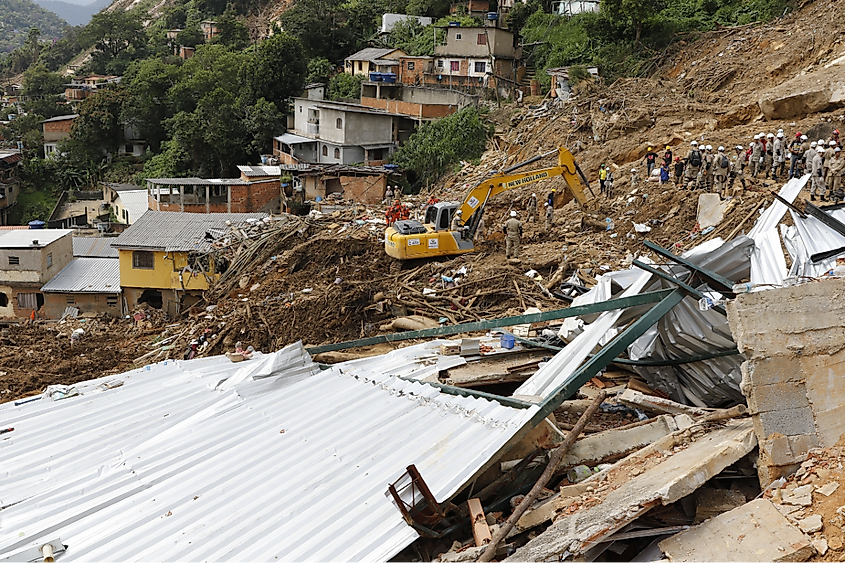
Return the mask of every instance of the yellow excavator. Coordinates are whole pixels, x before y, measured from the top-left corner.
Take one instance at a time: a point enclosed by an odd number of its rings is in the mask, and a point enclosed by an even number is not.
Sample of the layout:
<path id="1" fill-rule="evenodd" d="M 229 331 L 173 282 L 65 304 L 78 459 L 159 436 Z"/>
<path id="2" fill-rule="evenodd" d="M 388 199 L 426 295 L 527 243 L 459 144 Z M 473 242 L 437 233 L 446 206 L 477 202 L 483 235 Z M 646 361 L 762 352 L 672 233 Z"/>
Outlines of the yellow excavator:
<path id="1" fill-rule="evenodd" d="M 388 255 L 399 260 L 406 260 L 463 254 L 474 251 L 473 239 L 488 200 L 501 192 L 562 175 L 569 188 L 555 198 L 555 208 L 561 207 L 575 198 L 582 206 L 586 206 L 587 198 L 581 183 L 591 192 L 588 180 L 578 166 L 569 150 L 562 148 L 537 156 L 512 166 L 481 182 L 467 193 L 463 202 L 442 202 L 429 206 L 426 211 L 425 224 L 415 220 L 401 220 L 388 227 L 385 233 L 385 250 Z M 556 153 L 559 161 L 556 166 L 520 173 L 513 173 L 518 169 Z M 459 208 L 461 212 L 461 229 L 456 231 L 450 230 L 452 219 Z M 537 213 L 543 213 L 542 202 Z"/>

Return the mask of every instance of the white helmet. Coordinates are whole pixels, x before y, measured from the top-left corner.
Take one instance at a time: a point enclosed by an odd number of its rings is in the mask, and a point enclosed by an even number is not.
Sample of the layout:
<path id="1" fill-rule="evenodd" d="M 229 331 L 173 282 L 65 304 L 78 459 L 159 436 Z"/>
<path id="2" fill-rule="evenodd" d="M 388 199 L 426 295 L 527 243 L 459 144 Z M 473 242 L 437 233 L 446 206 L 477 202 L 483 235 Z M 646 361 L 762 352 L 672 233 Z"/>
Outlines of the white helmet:
<path id="1" fill-rule="evenodd" d="M 816 147 L 818 143 L 816 141 L 812 141 L 814 142 L 811 142 L 810 147 L 812 148 L 816 148 Z"/>
<path id="2" fill-rule="evenodd" d="M 800 138 L 801 138 L 802 142 L 803 141 L 809 140 L 808 139 L 807 135 L 803 135 L 803 133 Z"/>
<path id="3" fill-rule="evenodd" d="M 765 136 L 768 138 L 774 138 L 774 134 L 770 133 L 769 133 Z"/>
<path id="4" fill-rule="evenodd" d="M 737 150 L 743 150 L 744 147 L 742 145 L 738 145 L 734 148 Z"/>
<path id="5" fill-rule="evenodd" d="M 762 133 L 759 133 L 759 137 L 762 138 L 766 137 L 764 132 L 760 132 Z"/>
<path id="6" fill-rule="evenodd" d="M 706 148 L 706 150 L 710 151 L 714 150 L 713 149 L 712 145 L 707 145 Z"/>
<path id="7" fill-rule="evenodd" d="M 758 140 L 760 139 L 760 135 L 756 134 L 754 136 L 754 140 Z"/>
<path id="8" fill-rule="evenodd" d="M 633 173 L 637 171 L 636 168 L 632 168 L 631 171 Z"/>
<path id="9" fill-rule="evenodd" d="M 782 131 L 779 131 L 777 134 L 777 138 L 779 138 L 779 139 L 784 137 L 784 135 Z"/>
<path id="10" fill-rule="evenodd" d="M 532 193 L 532 195 L 531 193 L 532 197 L 536 197 L 536 193 Z"/>
<path id="11" fill-rule="evenodd" d="M 698 146 L 698 142 L 695 140 L 694 139 L 691 143 L 692 148 L 693 147 L 697 147 Z"/>
<path id="12" fill-rule="evenodd" d="M 512 217 L 516 217 L 517 216 L 517 212 L 515 210 L 511 210 L 510 212 L 510 216 Z"/>
<path id="13" fill-rule="evenodd" d="M 754 143 L 752 141 L 750 144 L 749 142 L 749 147 L 753 148 L 754 147 Z"/>
<path id="14" fill-rule="evenodd" d="M 544 205 L 544 207 L 549 207 L 549 203 L 547 202 L 545 202 Z"/>
<path id="15" fill-rule="evenodd" d="M 460 209 L 458 209 L 455 214 L 458 215 L 462 215 L 462 210 Z"/>
<path id="16" fill-rule="evenodd" d="M 819 139 L 817 142 L 818 145 L 822 145 L 826 143 L 825 142 L 823 139 Z"/>
<path id="17" fill-rule="evenodd" d="M 720 152 L 724 152 L 725 149 L 724 146 L 719 146 L 717 150 Z"/>
<path id="18" fill-rule="evenodd" d="M 782 129 L 778 129 L 778 133 L 781 134 L 783 134 L 784 130 Z"/>
<path id="19" fill-rule="evenodd" d="M 841 152 L 841 148 L 839 147 L 837 147 L 833 150 L 835 150 L 835 152 Z"/>
<path id="20" fill-rule="evenodd" d="M 835 140 L 831 140 L 830 142 L 829 140 L 829 146 L 834 146 L 836 145 L 836 141 Z"/>
<path id="21" fill-rule="evenodd" d="M 823 146 L 818 146 L 817 148 L 817 152 L 821 154 L 822 154 L 826 151 L 825 150 Z"/>

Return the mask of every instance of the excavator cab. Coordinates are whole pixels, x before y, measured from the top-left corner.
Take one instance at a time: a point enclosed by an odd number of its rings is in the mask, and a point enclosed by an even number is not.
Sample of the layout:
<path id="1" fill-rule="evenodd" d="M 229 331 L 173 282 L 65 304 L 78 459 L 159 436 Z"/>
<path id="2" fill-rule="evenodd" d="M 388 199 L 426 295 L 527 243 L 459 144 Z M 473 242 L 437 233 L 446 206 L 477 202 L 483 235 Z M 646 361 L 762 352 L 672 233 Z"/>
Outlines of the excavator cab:
<path id="1" fill-rule="evenodd" d="M 457 202 L 440 202 L 427 207 L 424 223 L 433 227 L 436 232 L 449 230 L 451 225 L 451 221 L 459 205 Z"/>

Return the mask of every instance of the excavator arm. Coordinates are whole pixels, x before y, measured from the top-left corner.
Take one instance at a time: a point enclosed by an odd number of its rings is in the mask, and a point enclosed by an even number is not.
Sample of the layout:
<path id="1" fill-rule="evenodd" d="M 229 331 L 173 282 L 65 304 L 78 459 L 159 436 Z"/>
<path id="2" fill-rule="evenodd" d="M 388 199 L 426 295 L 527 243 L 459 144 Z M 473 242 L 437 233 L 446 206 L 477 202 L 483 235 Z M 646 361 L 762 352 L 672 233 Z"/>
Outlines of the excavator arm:
<path id="1" fill-rule="evenodd" d="M 573 157 L 569 150 L 562 147 L 555 151 L 534 157 L 511 167 L 496 175 L 486 179 L 470 190 L 459 209 L 462 211 L 463 225 L 469 226 L 470 234 L 474 234 L 487 201 L 492 197 L 502 192 L 558 176 L 562 176 L 568 186 L 567 195 L 561 204 L 565 204 L 573 198 L 586 207 L 587 199 L 583 186 L 591 191 L 589 184 L 585 176 L 575 162 Z M 517 169 L 546 157 L 555 152 L 558 154 L 558 165 L 552 167 L 520 173 L 512 173 Z"/>

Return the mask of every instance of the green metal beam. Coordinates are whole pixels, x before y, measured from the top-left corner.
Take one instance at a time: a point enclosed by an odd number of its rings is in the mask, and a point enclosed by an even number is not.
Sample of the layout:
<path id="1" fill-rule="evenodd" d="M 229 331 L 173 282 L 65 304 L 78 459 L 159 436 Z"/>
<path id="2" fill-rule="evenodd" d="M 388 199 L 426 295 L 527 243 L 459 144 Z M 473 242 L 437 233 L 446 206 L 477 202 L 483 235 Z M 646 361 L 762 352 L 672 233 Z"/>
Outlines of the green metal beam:
<path id="1" fill-rule="evenodd" d="M 537 404 L 512 398 L 479 391 L 451 386 L 433 382 L 416 380 L 405 377 L 399 377 L 399 379 L 429 385 L 434 387 L 446 394 L 476 398 L 480 398 L 498 402 L 504 406 L 521 409 L 529 408 Z"/>
<path id="2" fill-rule="evenodd" d="M 712 271 L 696 265 L 672 253 L 668 250 L 650 241 L 645 240 L 644 245 L 660 255 L 686 267 L 698 273 L 704 279 L 712 284 L 713 288 L 733 295 L 732 289 L 734 285 L 732 281 Z"/>
<path id="3" fill-rule="evenodd" d="M 613 310 L 640 306 L 659 302 L 674 290 L 668 289 L 609 300 L 599 303 L 578 306 L 539 313 L 509 317 L 484 321 L 480 321 L 407 332 L 393 333 L 343 342 L 310 347 L 305 349 L 312 355 L 324 352 L 342 350 L 389 342 L 423 338 L 431 338 L 516 325 L 556 320 Z"/>
<path id="4" fill-rule="evenodd" d="M 703 294 L 691 286 L 675 278 L 669 274 L 642 262 L 638 260 L 634 260 L 633 265 L 660 277 L 669 282 L 676 285 L 689 296 L 701 299 L 705 297 Z M 714 305 L 713 309 L 723 315 L 727 316 L 725 308 L 720 305 Z"/>

